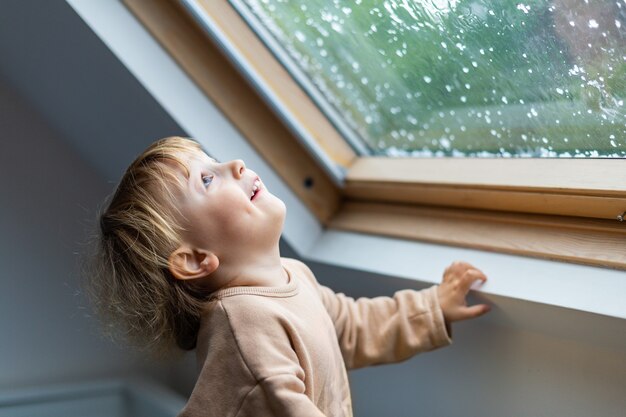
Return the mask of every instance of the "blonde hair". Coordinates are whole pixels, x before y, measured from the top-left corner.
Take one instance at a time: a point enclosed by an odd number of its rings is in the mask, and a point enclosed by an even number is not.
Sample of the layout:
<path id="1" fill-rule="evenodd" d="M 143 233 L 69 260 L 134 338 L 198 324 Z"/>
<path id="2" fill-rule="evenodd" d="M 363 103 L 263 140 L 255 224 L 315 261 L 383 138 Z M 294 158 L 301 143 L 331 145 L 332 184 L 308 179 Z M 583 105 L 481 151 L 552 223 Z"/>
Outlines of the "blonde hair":
<path id="1" fill-rule="evenodd" d="M 88 292 L 96 310 L 107 325 L 108 334 L 115 337 L 121 335 L 127 340 L 158 354 L 170 353 L 176 345 L 181 349 L 190 350 L 195 347 L 201 312 L 207 296 L 188 283 L 174 278 L 168 268 L 168 259 L 171 253 L 180 246 L 182 229 L 178 223 L 174 201 L 173 186 L 182 184 L 180 178 L 172 167 L 172 162 L 181 166 L 187 178 L 190 172 L 180 158 L 185 154 L 202 152 L 200 145 L 195 141 L 179 137 L 169 137 L 157 141 L 150 146 L 129 166 L 99 220 L 100 227 L 92 272 L 88 284 Z"/>

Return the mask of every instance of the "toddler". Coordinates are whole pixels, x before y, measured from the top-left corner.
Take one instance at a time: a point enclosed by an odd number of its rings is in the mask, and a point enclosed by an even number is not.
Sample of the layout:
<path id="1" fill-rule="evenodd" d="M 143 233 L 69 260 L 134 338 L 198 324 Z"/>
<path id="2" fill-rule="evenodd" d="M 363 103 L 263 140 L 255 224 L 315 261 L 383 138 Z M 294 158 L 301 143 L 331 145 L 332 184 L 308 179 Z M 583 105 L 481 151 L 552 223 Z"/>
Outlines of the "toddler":
<path id="1" fill-rule="evenodd" d="M 490 308 L 486 305 L 466 306 L 465 298 L 473 282 L 487 280 L 484 274 L 467 263 L 455 262 L 444 271 L 442 284 L 421 291 L 403 290 L 390 297 L 352 299 L 319 284 L 310 269 L 300 261 L 280 257 L 279 240 L 286 212 L 285 204 L 266 188 L 260 177 L 240 160 L 220 164 L 208 156 L 194 140 L 172 137 L 155 142 L 130 165 L 100 219 L 98 270 L 93 279 L 94 299 L 99 310 L 141 344 L 162 352 L 177 346 L 185 350 L 196 349 L 200 375 L 181 416 L 246 416 L 343 417 L 352 415 L 351 400 L 346 369 L 405 360 L 415 354 L 451 344 L 450 322 L 484 315 Z"/>

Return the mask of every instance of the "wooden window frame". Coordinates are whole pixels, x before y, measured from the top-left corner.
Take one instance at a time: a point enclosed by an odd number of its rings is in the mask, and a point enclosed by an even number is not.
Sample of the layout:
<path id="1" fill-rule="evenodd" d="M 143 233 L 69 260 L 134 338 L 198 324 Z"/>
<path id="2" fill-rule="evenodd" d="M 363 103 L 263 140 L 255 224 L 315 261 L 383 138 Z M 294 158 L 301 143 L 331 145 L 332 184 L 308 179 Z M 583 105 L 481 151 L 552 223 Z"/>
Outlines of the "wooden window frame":
<path id="1" fill-rule="evenodd" d="M 203 91 L 220 109 L 324 225 L 331 228 L 417 240 L 622 269 L 626 269 L 626 223 L 617 220 L 626 210 L 626 162 L 622 159 L 471 159 L 453 158 L 439 159 L 360 157 L 353 152 L 329 121 L 226 0 L 199 0 L 198 4 L 266 83 L 334 163 L 346 170 L 345 184 L 337 186 L 249 81 L 180 4 L 173 0 L 123 0 L 125 4 Z"/>

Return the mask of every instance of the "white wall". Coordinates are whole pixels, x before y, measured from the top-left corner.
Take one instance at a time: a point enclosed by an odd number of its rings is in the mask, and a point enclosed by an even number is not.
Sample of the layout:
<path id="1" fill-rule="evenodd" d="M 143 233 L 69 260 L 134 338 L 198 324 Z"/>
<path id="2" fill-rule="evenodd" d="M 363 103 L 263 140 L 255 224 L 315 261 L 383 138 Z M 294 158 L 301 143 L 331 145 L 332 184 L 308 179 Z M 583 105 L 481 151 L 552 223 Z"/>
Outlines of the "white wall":
<path id="1" fill-rule="evenodd" d="M 97 326 L 78 291 L 79 252 L 84 249 L 85 231 L 95 217 L 95 209 L 111 187 L 66 145 L 50 128 L 0 77 L 0 131 L 2 143 L 0 157 L 0 389 L 57 382 L 75 381 L 79 379 L 135 374 L 147 366 L 155 376 L 164 371 L 161 367 L 139 360 L 100 337 Z"/>

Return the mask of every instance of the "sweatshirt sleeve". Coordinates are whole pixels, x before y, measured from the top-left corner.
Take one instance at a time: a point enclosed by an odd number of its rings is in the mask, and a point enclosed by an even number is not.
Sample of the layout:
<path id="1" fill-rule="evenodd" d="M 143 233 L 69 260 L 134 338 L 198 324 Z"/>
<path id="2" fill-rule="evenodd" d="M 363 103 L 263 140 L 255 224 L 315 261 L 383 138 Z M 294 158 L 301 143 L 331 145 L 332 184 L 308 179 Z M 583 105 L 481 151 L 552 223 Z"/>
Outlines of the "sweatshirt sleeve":
<path id="1" fill-rule="evenodd" d="M 293 374 L 286 373 L 271 376 L 259 381 L 255 387 L 247 394 L 239 411 L 237 417 L 269 416 L 286 417 L 326 417 L 309 398 L 304 394 L 304 385 L 303 381 Z"/>
<path id="2" fill-rule="evenodd" d="M 360 298 L 356 300 L 341 293 L 335 293 L 327 287 L 317 284 L 321 298 L 334 324 L 342 354 L 347 367 L 351 369 L 378 364 L 398 362 L 409 358 L 417 353 L 432 350 L 452 343 L 438 300 L 436 286 L 421 291 L 405 290 L 396 292 L 393 297 Z"/>

